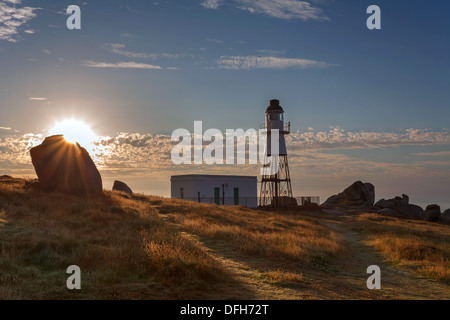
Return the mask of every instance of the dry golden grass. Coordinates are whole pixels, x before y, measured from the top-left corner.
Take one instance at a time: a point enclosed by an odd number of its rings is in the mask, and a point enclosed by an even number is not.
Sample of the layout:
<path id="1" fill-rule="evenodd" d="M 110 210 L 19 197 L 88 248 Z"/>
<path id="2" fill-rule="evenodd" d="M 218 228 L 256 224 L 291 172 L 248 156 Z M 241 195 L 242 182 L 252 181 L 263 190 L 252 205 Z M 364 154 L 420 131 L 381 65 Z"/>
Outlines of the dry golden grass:
<path id="1" fill-rule="evenodd" d="M 0 186 L 0 299 L 91 298 L 153 299 L 158 298 L 205 298 L 214 288 L 211 284 L 225 280 L 226 274 L 217 263 L 161 220 L 151 202 L 159 199 L 137 195 L 132 197 L 122 193 L 106 192 L 101 196 L 88 198 L 36 191 L 29 187 L 33 182 L 15 179 L 1 178 Z M 69 291 L 65 284 L 67 277 L 66 268 L 73 264 L 81 267 L 83 291 Z"/>
<path id="2" fill-rule="evenodd" d="M 366 214 L 359 217 L 355 227 L 361 229 L 368 240 L 368 244 L 372 246 L 393 264 L 397 265 L 416 272 L 418 275 L 445 282 L 450 282 L 450 229 L 448 226 L 421 221 L 404 220 L 400 219 L 377 216 L 372 214 Z"/>
<path id="3" fill-rule="evenodd" d="M 278 270 L 262 273 L 261 276 L 264 279 L 278 283 L 285 284 L 293 283 L 298 282 L 302 282 L 304 276 L 300 273 L 290 272 L 279 269 Z"/>
<path id="4" fill-rule="evenodd" d="M 298 213 L 278 213 L 252 210 L 242 207 L 226 207 L 194 203 L 186 207 L 186 202 L 172 199 L 170 202 L 164 201 L 160 207 L 159 211 L 169 215 L 173 221 L 188 232 L 202 237 L 207 240 L 221 240 L 226 242 L 227 246 L 244 255 L 280 261 L 280 259 L 292 262 L 298 262 L 305 266 L 321 266 L 328 263 L 332 258 L 344 250 L 342 237 L 337 233 L 322 225 L 316 220 L 305 217 Z"/>
<path id="5" fill-rule="evenodd" d="M 369 214 L 355 215 L 348 219 L 325 215 L 321 213 L 271 212 L 248 209 L 243 207 L 225 207 L 135 194 L 131 196 L 123 193 L 106 191 L 98 196 L 84 197 L 42 192 L 36 186 L 35 181 L 0 176 L 0 299 L 251 299 L 273 297 L 284 299 L 301 298 L 313 298 L 378 297 L 364 287 L 365 282 L 356 281 L 354 276 L 361 268 L 359 258 L 366 258 L 371 264 L 377 255 L 372 251 L 352 261 L 352 257 L 363 249 L 362 244 L 348 242 L 348 232 L 358 231 L 369 244 L 394 264 L 414 271 L 423 276 L 449 282 L 449 227 L 425 222 L 400 220 Z M 66 285 L 68 265 L 79 265 L 82 273 L 82 290 L 67 290 Z M 414 286 L 415 282 L 406 275 L 393 280 Z"/>
<path id="6" fill-rule="evenodd" d="M 226 297 L 227 288 L 233 287 L 232 296 L 239 297 L 240 287 L 221 263 L 209 255 L 203 246 L 183 234 L 182 230 L 211 240 L 224 242 L 229 249 L 239 254 L 258 259 L 267 267 L 272 262 L 285 263 L 285 268 L 264 267 L 263 273 L 268 280 L 282 283 L 300 282 L 302 276 L 297 267 L 321 269 L 343 250 L 342 237 L 312 219 L 302 218 L 297 214 L 277 214 L 252 210 L 240 207 L 222 207 L 141 195 L 130 196 L 123 193 L 106 191 L 98 197 L 82 197 L 56 193 L 46 193 L 39 190 L 34 181 L 4 177 L 0 177 L 0 299 L 86 298 L 156 299 L 165 298 L 171 299 L 220 298 Z M 64 283 L 68 276 L 65 271 L 69 265 L 78 265 L 82 272 L 82 291 L 68 291 Z"/>

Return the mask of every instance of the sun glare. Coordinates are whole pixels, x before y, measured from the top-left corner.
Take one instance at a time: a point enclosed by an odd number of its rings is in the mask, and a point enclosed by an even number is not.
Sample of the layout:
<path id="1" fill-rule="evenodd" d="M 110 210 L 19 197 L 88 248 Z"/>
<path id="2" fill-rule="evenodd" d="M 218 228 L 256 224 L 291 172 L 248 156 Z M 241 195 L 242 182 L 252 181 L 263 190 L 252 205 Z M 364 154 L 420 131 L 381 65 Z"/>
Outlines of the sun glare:
<path id="1" fill-rule="evenodd" d="M 53 128 L 49 130 L 51 135 L 55 135 L 62 134 L 68 142 L 74 143 L 77 142 L 83 147 L 90 149 L 91 144 L 96 138 L 96 136 L 92 130 L 87 124 L 82 121 L 74 119 L 69 119 L 57 123 Z"/>

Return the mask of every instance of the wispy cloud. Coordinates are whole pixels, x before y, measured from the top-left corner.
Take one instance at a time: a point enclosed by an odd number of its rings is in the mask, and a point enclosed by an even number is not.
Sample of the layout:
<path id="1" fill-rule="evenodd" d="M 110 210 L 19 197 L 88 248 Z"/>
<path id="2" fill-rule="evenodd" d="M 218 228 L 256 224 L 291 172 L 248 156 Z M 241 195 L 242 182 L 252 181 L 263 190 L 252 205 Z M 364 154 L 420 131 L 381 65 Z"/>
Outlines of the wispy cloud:
<path id="1" fill-rule="evenodd" d="M 19 35 L 20 30 L 23 25 L 36 16 L 37 15 L 33 12 L 39 8 L 27 7 L 19 7 L 21 0 L 5 0 L 0 2 L 0 40 L 5 40 L 11 42 L 17 42 Z"/>
<path id="2" fill-rule="evenodd" d="M 291 19 L 312 20 L 329 20 L 329 18 L 324 15 L 321 9 L 306 1 L 292 0 L 235 0 L 230 2 L 230 4 L 239 9 L 247 11 L 256 14 L 262 14 L 281 19 Z M 201 5 L 208 9 L 217 9 L 223 5 L 226 2 L 222 0 L 202 0 Z"/>
<path id="3" fill-rule="evenodd" d="M 222 44 L 224 41 L 216 39 L 210 38 L 206 38 L 205 40 L 210 42 L 214 42 L 220 44 Z"/>
<path id="4" fill-rule="evenodd" d="M 294 0 L 238 0 L 239 8 L 243 9 L 256 14 L 265 14 L 276 18 L 283 19 L 319 20 L 330 20 L 324 16 L 321 9 L 313 6 L 309 2 Z"/>
<path id="5" fill-rule="evenodd" d="M 13 129 L 9 127 L 1 127 L 0 125 L 0 130 L 4 130 L 9 131 Z"/>
<path id="6" fill-rule="evenodd" d="M 128 33 L 123 33 L 119 34 L 120 37 L 129 38 L 134 38 L 136 37 L 132 34 Z"/>
<path id="7" fill-rule="evenodd" d="M 223 4 L 224 0 L 202 0 L 201 5 L 206 8 L 209 9 L 217 9 Z"/>
<path id="8" fill-rule="evenodd" d="M 274 56 L 282 55 L 286 53 L 286 51 L 276 50 L 264 49 L 260 49 L 262 50 L 255 50 L 259 53 L 263 55 Z"/>
<path id="9" fill-rule="evenodd" d="M 29 100 L 34 101 L 46 101 L 49 100 L 45 97 L 30 97 Z"/>
<path id="10" fill-rule="evenodd" d="M 132 62 L 120 62 L 112 63 L 104 62 L 84 61 L 82 65 L 82 66 L 94 68 L 106 68 L 127 69 L 162 69 L 162 67 L 161 66 L 142 63 Z"/>
<path id="11" fill-rule="evenodd" d="M 433 152 L 419 153 L 415 153 L 411 155 L 418 156 L 430 156 L 441 157 L 445 157 L 450 156 L 450 151 L 442 151 L 438 152 Z"/>
<path id="12" fill-rule="evenodd" d="M 296 68 L 300 69 L 315 68 L 324 68 L 332 66 L 337 66 L 327 63 L 313 60 L 294 58 L 286 58 L 271 56 L 222 56 L 217 61 L 219 68 L 236 70 L 243 69 L 279 69 Z"/>
<path id="13" fill-rule="evenodd" d="M 150 53 L 138 52 L 134 52 L 127 50 L 126 51 L 126 46 L 124 44 L 116 43 L 105 43 L 105 47 L 113 53 L 128 57 L 128 58 L 139 59 L 150 59 L 155 60 L 159 58 L 177 58 L 185 56 L 185 54 L 180 54 L 174 53 L 176 54 L 166 53 Z"/>

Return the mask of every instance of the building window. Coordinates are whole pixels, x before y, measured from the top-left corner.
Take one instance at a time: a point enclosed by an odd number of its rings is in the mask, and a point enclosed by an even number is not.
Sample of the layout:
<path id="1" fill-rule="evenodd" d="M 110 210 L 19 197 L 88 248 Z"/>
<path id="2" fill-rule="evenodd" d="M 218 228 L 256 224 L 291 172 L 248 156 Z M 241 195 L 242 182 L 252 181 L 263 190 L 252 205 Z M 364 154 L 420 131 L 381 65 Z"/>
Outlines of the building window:
<path id="1" fill-rule="evenodd" d="M 180 188 L 180 198 L 183 199 L 184 199 L 184 188 Z"/>

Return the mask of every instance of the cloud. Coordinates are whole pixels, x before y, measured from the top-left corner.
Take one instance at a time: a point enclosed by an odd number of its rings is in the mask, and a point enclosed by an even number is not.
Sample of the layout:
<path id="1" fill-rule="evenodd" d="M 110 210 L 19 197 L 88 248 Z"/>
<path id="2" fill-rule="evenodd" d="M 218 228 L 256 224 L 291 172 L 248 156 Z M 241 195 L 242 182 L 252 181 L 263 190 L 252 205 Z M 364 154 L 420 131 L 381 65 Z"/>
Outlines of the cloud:
<path id="1" fill-rule="evenodd" d="M 328 149 L 344 149 L 367 148 L 375 148 L 405 145 L 427 145 L 450 144 L 450 130 L 434 131 L 426 129 L 407 129 L 401 132 L 349 132 L 336 126 L 327 131 L 319 131 L 297 132 L 289 134 L 286 139 L 291 149 L 307 149 L 311 150 Z"/>
<path id="2" fill-rule="evenodd" d="M 38 144 L 43 140 L 43 136 L 40 134 L 34 134 L 30 133 L 21 135 L 15 133 L 6 137 L 0 137 L 0 163 L 10 163 L 11 168 L 18 167 L 22 165 L 29 165 L 31 169 L 31 160 L 29 154 L 29 149 Z"/>
<path id="3" fill-rule="evenodd" d="M 285 137 L 290 157 L 295 163 L 298 158 L 300 162 L 310 161 L 310 166 L 320 165 L 315 160 L 326 161 L 330 160 L 336 161 L 344 159 L 350 161 L 348 156 L 336 154 L 326 154 L 319 151 L 334 149 L 371 149 L 407 145 L 429 145 L 450 144 L 450 130 L 434 131 L 423 129 L 408 129 L 401 132 L 350 132 L 336 127 L 326 131 L 317 131 L 295 132 Z M 95 142 L 94 154 L 97 160 L 102 166 L 112 168 L 150 168 L 154 167 L 165 168 L 173 167 L 170 157 L 171 150 L 176 143 L 171 141 L 171 135 L 161 134 L 122 133 L 112 137 L 108 136 L 98 138 Z M 42 134 L 29 134 L 22 135 L 16 134 L 7 138 L 0 139 L 0 155 L 8 154 L 8 160 L 14 161 L 14 154 L 19 156 L 27 152 L 27 149 L 43 140 Z M 416 155 L 442 156 L 450 154 L 447 152 L 440 152 L 436 153 L 420 153 Z M 0 129 L 11 131 L 11 127 L 0 127 Z M 374 161 L 373 166 L 379 168 L 379 163 Z M 361 162 L 361 167 L 365 160 L 352 160 Z M 330 171 L 334 163 L 330 162 Z"/>
<path id="4" fill-rule="evenodd" d="M 142 63 L 132 62 L 120 62 L 114 63 L 100 62 L 88 61 L 84 61 L 82 65 L 82 66 L 94 68 L 105 68 L 126 69 L 149 69 L 158 70 L 163 68 L 161 66 Z"/>
<path id="5" fill-rule="evenodd" d="M 435 152 L 419 153 L 414 153 L 411 155 L 418 156 L 450 156 L 450 151 L 441 151 L 439 152 Z"/>
<path id="6" fill-rule="evenodd" d="M 255 50 L 259 53 L 265 55 L 282 55 L 286 53 L 286 51 L 277 50 L 273 50 L 265 49 L 263 50 Z"/>
<path id="7" fill-rule="evenodd" d="M 202 6 L 208 9 L 217 9 L 222 5 L 224 1 L 222 0 L 203 0 L 201 3 Z"/>
<path id="8" fill-rule="evenodd" d="M 136 37 L 132 34 L 128 33 L 123 33 L 119 34 L 120 37 L 129 38 L 134 38 Z"/>
<path id="9" fill-rule="evenodd" d="M 384 173 L 391 175 L 402 175 L 406 177 L 411 174 L 442 174 L 442 170 L 450 171 L 450 164 L 443 168 L 431 168 L 435 163 L 417 161 L 413 163 L 386 163 L 353 158 L 347 155 L 339 154 L 329 154 L 321 151 L 333 149 L 373 149 L 405 145 L 427 145 L 450 144 L 450 131 L 434 131 L 419 129 L 410 129 L 399 132 L 382 133 L 376 132 L 349 132 L 336 127 L 326 131 L 311 131 L 291 133 L 286 140 L 292 169 L 303 174 L 320 176 L 328 175 L 336 177 L 341 176 L 355 177 L 359 174 L 364 175 L 368 172 L 374 175 Z M 137 170 L 147 171 L 156 169 L 169 174 L 175 171 L 184 172 L 222 173 L 247 174 L 258 174 L 258 166 L 245 165 L 235 166 L 197 166 L 191 165 L 175 166 L 170 159 L 171 150 L 176 143 L 172 142 L 170 135 L 161 134 L 120 133 L 114 137 L 100 137 L 96 142 L 95 157 L 102 168 L 116 169 Z"/>
<path id="10" fill-rule="evenodd" d="M 337 65 L 328 64 L 328 63 L 313 60 L 294 58 L 286 58 L 271 56 L 222 56 L 217 61 L 219 68 L 236 70 L 243 69 L 279 69 L 296 68 L 300 69 L 315 68 L 324 68 Z"/>
<path id="11" fill-rule="evenodd" d="M 386 150 L 381 148 L 404 145 L 425 145 L 450 144 L 450 130 L 436 131 L 421 129 L 410 129 L 399 132 L 351 132 L 338 128 L 331 128 L 325 131 L 311 131 L 291 133 L 287 138 L 290 169 L 295 195 L 320 195 L 323 199 L 341 190 L 356 180 L 362 180 L 374 183 L 378 189 L 377 197 L 391 197 L 405 192 L 416 199 L 420 196 L 426 201 L 438 201 L 436 194 L 443 194 L 442 198 L 447 199 L 450 173 L 450 164 L 438 158 L 427 161 L 410 161 L 403 163 L 357 158 L 344 154 L 323 152 L 330 149 L 380 148 L 380 152 L 396 152 L 390 148 Z M 154 179 L 161 182 L 151 190 L 157 193 L 167 195 L 170 188 L 169 179 L 171 175 L 192 173 L 211 174 L 259 175 L 260 165 L 174 165 L 169 156 L 175 143 L 171 141 L 171 135 L 159 134 L 126 133 L 122 132 L 112 136 L 99 137 L 95 143 L 92 155 L 101 172 L 103 178 L 113 181 L 121 177 L 130 181 L 135 181 L 146 188 Z M 18 134 L 8 131 L 2 136 L 0 133 L 0 168 L 7 174 L 34 175 L 34 171 L 29 154 L 29 149 L 43 141 L 44 136 L 40 134 Z"/>
<path id="12" fill-rule="evenodd" d="M 257 14 L 264 14 L 281 19 L 300 19 L 305 21 L 308 20 L 330 20 L 322 14 L 322 10 L 305 1 L 291 0 L 238 0 L 239 8 Z"/>
<path id="13" fill-rule="evenodd" d="M 235 0 L 230 2 L 230 4 L 239 9 L 247 11 L 254 14 L 262 14 L 281 19 L 300 19 L 305 21 L 308 20 L 329 20 L 329 18 L 325 16 L 320 8 L 313 6 L 310 2 L 295 0 Z M 208 9 L 217 9 L 224 4 L 225 1 L 219 0 L 202 0 L 201 5 Z M 318 3 L 316 0 L 312 2 Z"/>
<path id="14" fill-rule="evenodd" d="M 34 101 L 47 101 L 48 99 L 44 97 L 30 97 L 29 100 Z"/>
<path id="15" fill-rule="evenodd" d="M 185 56 L 185 54 L 181 54 L 159 53 L 144 53 L 134 52 L 126 50 L 125 51 L 126 47 L 124 44 L 114 43 L 105 43 L 106 48 L 112 52 L 129 58 L 138 59 L 151 59 L 155 60 L 159 58 L 177 58 Z"/>
<path id="16" fill-rule="evenodd" d="M 38 15 L 33 12 L 39 8 L 27 7 L 18 7 L 17 5 L 21 4 L 21 0 L 5 0 L 0 2 L 0 41 L 5 40 L 11 42 L 17 42 L 19 36 L 20 28 L 26 23 Z M 27 33 L 29 33 L 29 29 Z"/>

